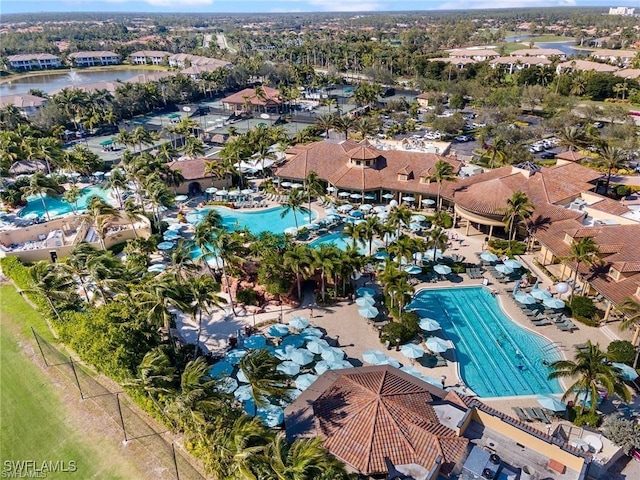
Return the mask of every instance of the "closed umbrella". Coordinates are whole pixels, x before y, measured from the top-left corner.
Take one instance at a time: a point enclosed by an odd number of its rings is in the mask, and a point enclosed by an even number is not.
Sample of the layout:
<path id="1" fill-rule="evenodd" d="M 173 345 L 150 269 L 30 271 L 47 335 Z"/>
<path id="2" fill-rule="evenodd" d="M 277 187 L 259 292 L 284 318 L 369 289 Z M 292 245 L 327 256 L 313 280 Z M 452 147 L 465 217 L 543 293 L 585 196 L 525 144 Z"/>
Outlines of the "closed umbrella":
<path id="1" fill-rule="evenodd" d="M 299 330 L 305 329 L 310 324 L 309 320 L 305 317 L 301 316 L 296 316 L 291 319 L 288 323 L 292 328 Z"/>
<path id="2" fill-rule="evenodd" d="M 540 395 L 536 397 L 536 401 L 544 408 L 551 411 L 556 412 L 564 412 L 566 409 L 566 405 L 562 402 L 555 398 L 551 396 L 545 395 Z"/>
<path id="3" fill-rule="evenodd" d="M 426 352 L 420 347 L 414 344 L 405 344 L 407 345 L 402 345 L 401 349 L 401 353 L 408 358 L 412 359 L 416 359 L 422 357 Z"/>
<path id="4" fill-rule="evenodd" d="M 382 197 L 383 198 L 387 199 L 391 199 L 395 198 L 395 195 L 390 193 L 385 193 L 387 194 L 383 194 Z"/>
<path id="5" fill-rule="evenodd" d="M 548 298 L 544 300 L 543 299 L 543 303 L 546 307 L 554 309 L 561 309 L 565 307 L 565 303 L 563 300 L 555 298 Z"/>
<path id="6" fill-rule="evenodd" d="M 376 293 L 374 289 L 367 287 L 361 287 L 357 289 L 356 294 L 359 296 L 369 296 L 373 297 Z"/>
<path id="7" fill-rule="evenodd" d="M 268 330 L 268 334 L 271 336 L 276 337 L 282 337 L 286 336 L 289 332 L 289 328 L 285 325 L 279 324 L 274 324 L 276 325 L 271 325 Z"/>
<path id="8" fill-rule="evenodd" d="M 326 349 L 331 348 L 327 341 L 323 339 L 318 338 L 307 342 L 306 349 L 315 354 L 320 354 Z"/>
<path id="9" fill-rule="evenodd" d="M 529 305 L 534 304 L 536 303 L 536 299 L 531 295 L 527 293 L 520 292 L 515 294 L 514 295 L 514 299 L 520 303 L 524 305 Z"/>
<path id="10" fill-rule="evenodd" d="M 212 378 L 229 376 L 233 372 L 233 368 L 232 364 L 226 361 L 220 361 L 210 366 L 208 373 Z"/>
<path id="11" fill-rule="evenodd" d="M 369 364 L 374 365 L 379 365 L 383 362 L 387 360 L 388 357 L 382 352 L 378 350 L 371 349 L 364 352 L 363 355 L 363 361 Z"/>
<path id="12" fill-rule="evenodd" d="M 441 264 L 434 266 L 434 271 L 439 274 L 442 275 L 447 275 L 451 273 L 452 271 L 450 267 L 446 265 L 439 265 Z"/>
<path id="13" fill-rule="evenodd" d="M 431 337 L 426 340 L 425 344 L 428 349 L 433 352 L 437 353 L 441 353 L 446 351 L 450 348 L 450 344 L 446 341 L 437 337 Z"/>
<path id="14" fill-rule="evenodd" d="M 292 361 L 285 361 L 277 365 L 276 370 L 287 375 L 293 376 L 297 375 L 300 371 L 300 365 Z"/>
<path id="15" fill-rule="evenodd" d="M 296 378 L 295 382 L 296 388 L 297 388 L 303 391 L 310 387 L 317 379 L 317 375 L 309 374 L 302 374 Z"/>
<path id="16" fill-rule="evenodd" d="M 552 298 L 552 294 L 546 290 L 542 289 L 534 288 L 530 293 L 532 296 L 538 300 L 543 300 L 547 299 Z"/>
<path id="17" fill-rule="evenodd" d="M 617 368 L 621 370 L 621 375 L 624 379 L 628 381 L 632 381 L 636 380 L 639 376 L 636 370 L 629 366 L 623 363 L 614 362 L 612 365 Z"/>
<path id="18" fill-rule="evenodd" d="M 522 264 L 519 262 L 515 260 L 512 259 L 508 259 L 503 262 L 504 264 L 505 265 L 513 269 L 514 270 L 522 268 Z"/>
<path id="19" fill-rule="evenodd" d="M 415 201 L 415 197 L 411 196 L 403 196 L 402 199 L 403 201 L 408 202 L 413 202 Z"/>
<path id="20" fill-rule="evenodd" d="M 414 265 L 407 265 L 403 270 L 411 275 L 416 275 L 421 273 L 422 272 L 422 268 L 418 266 Z"/>
<path id="21" fill-rule="evenodd" d="M 307 365 L 313 362 L 315 358 L 313 353 L 306 349 L 299 348 L 292 351 L 290 355 L 290 360 L 299 365 Z"/>
<path id="22" fill-rule="evenodd" d="M 244 340 L 244 347 L 251 349 L 258 349 L 264 347 L 266 344 L 266 337 L 262 335 L 254 335 L 249 337 Z"/>
<path id="23" fill-rule="evenodd" d="M 486 251 L 485 251 L 481 253 L 480 258 L 485 261 L 488 262 L 497 262 L 499 259 L 499 257 L 493 253 Z"/>
<path id="24" fill-rule="evenodd" d="M 345 352 L 340 349 L 335 347 L 330 347 L 321 352 L 322 359 L 330 363 L 339 362 L 343 360 L 345 356 Z"/>
<path id="25" fill-rule="evenodd" d="M 437 321 L 430 318 L 422 318 L 419 323 L 419 327 L 424 331 L 436 331 L 441 329 L 441 326 Z"/>
<path id="26" fill-rule="evenodd" d="M 510 274 L 514 271 L 513 270 L 512 268 L 508 266 L 503 264 L 498 264 L 500 265 L 496 265 L 495 269 L 499 272 L 505 274 Z"/>
<path id="27" fill-rule="evenodd" d="M 430 199 L 423 199 L 422 202 L 422 204 L 430 206 L 435 205 L 436 202 L 434 200 Z"/>
<path id="28" fill-rule="evenodd" d="M 372 298 L 374 297 L 365 296 L 363 297 L 358 297 L 355 302 L 359 307 L 367 307 L 374 306 L 376 301 Z"/>
<path id="29" fill-rule="evenodd" d="M 376 307 L 372 306 L 367 306 L 359 309 L 358 312 L 362 317 L 369 319 L 376 318 L 379 313 L 379 311 Z"/>

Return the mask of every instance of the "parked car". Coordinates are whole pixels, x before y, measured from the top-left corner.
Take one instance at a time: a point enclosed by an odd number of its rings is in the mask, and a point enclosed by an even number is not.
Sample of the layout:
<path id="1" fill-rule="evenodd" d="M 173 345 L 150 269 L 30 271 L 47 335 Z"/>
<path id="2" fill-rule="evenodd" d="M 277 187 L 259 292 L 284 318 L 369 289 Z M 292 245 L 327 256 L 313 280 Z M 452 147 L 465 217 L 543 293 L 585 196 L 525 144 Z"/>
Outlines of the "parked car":
<path id="1" fill-rule="evenodd" d="M 543 159 L 554 159 L 556 155 L 552 152 L 543 152 L 540 157 Z"/>

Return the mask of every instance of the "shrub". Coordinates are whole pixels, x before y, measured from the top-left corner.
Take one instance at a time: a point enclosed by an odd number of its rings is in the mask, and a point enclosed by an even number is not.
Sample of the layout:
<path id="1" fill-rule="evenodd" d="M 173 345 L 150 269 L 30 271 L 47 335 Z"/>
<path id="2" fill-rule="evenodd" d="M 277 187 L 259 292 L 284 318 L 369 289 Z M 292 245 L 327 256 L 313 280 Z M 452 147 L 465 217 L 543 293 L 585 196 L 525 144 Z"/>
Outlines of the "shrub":
<path id="1" fill-rule="evenodd" d="M 597 413 L 593 413 L 587 412 L 577 416 L 574 421 L 574 424 L 578 426 L 587 426 L 595 428 L 598 427 L 601 422 L 601 417 Z"/>
<path id="2" fill-rule="evenodd" d="M 620 197 L 624 197 L 630 194 L 631 190 L 628 186 L 624 185 L 617 185 L 614 190 L 616 195 Z"/>
<path id="3" fill-rule="evenodd" d="M 414 337 L 404 324 L 397 322 L 391 322 L 386 325 L 382 328 L 381 342 L 385 342 L 388 341 L 390 345 L 396 345 L 398 338 L 401 344 L 409 341 Z"/>
<path id="4" fill-rule="evenodd" d="M 524 242 L 514 241 L 511 242 L 511 248 L 509 248 L 509 243 L 507 240 L 497 239 L 492 239 L 489 243 L 489 249 L 494 253 L 499 256 L 506 255 L 511 258 L 515 255 L 521 255 L 525 253 L 526 249 L 526 245 Z"/>
<path id="5" fill-rule="evenodd" d="M 636 426 L 636 422 L 633 420 L 612 416 L 608 416 L 604 422 L 604 435 L 616 445 L 622 448 L 623 452 L 628 455 L 631 451 L 640 447 L 640 429 Z"/>
<path id="6" fill-rule="evenodd" d="M 249 305 L 256 305 L 258 297 L 257 293 L 252 289 L 244 289 L 238 291 L 236 296 L 238 303 L 243 303 Z"/>
<path id="7" fill-rule="evenodd" d="M 625 363 L 630 363 L 634 361 L 635 355 L 635 349 L 632 343 L 628 341 L 624 340 L 618 340 L 611 342 L 607 348 L 607 356 L 609 360 L 616 362 Z"/>
<path id="8" fill-rule="evenodd" d="M 586 324 L 596 324 L 593 322 L 596 312 L 596 308 L 592 299 L 588 297 L 584 296 L 575 296 L 572 301 L 570 305 L 571 313 L 573 317 L 581 321 Z"/>

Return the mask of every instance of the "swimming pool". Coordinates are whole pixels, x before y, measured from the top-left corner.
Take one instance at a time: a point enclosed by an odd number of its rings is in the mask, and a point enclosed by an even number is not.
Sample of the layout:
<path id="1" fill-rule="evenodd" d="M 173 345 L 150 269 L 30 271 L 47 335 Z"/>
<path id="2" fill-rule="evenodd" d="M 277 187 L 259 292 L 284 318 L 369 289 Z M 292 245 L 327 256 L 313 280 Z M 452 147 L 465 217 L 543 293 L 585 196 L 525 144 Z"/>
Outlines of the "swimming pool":
<path id="1" fill-rule="evenodd" d="M 97 196 L 105 200 L 110 203 L 113 203 L 109 195 L 110 189 L 102 189 L 99 185 L 83 188 L 81 197 L 77 200 L 77 206 L 78 210 L 82 210 L 86 209 L 89 197 Z M 74 206 L 61 198 L 50 197 L 45 195 L 44 199 L 50 218 L 68 213 L 73 211 Z M 20 210 L 17 216 L 23 217 L 29 214 L 34 214 L 40 217 L 45 217 L 45 209 L 39 196 L 32 196 L 27 199 L 27 205 Z"/>
<path id="2" fill-rule="evenodd" d="M 223 207 L 206 207 L 199 210 L 187 217 L 188 220 L 192 219 L 199 222 L 209 210 L 214 209 L 218 211 L 221 215 L 224 227 L 230 230 L 234 230 L 248 228 L 251 233 L 256 234 L 267 232 L 278 234 L 284 233 L 284 230 L 291 227 L 295 227 L 296 224 L 293 212 L 289 211 L 284 217 L 280 217 L 284 207 L 278 207 L 255 211 L 249 211 L 236 210 Z M 300 227 L 314 220 L 317 217 L 313 211 L 309 214 L 299 212 L 296 213 L 297 221 Z"/>
<path id="3" fill-rule="evenodd" d="M 547 380 L 548 368 L 542 362 L 552 362 L 562 358 L 560 353 L 550 341 L 518 325 L 507 317 L 490 291 L 483 287 L 461 287 L 459 288 L 427 289 L 419 291 L 414 297 L 419 308 L 415 311 L 419 316 L 433 318 L 439 322 L 446 337 L 454 342 L 456 358 L 459 363 L 460 375 L 467 385 L 480 397 L 496 397 L 561 393 L 562 389 L 558 380 Z"/>
<path id="4" fill-rule="evenodd" d="M 309 243 L 310 248 L 316 248 L 325 244 L 333 244 L 342 251 L 346 251 L 349 247 L 353 245 L 354 240 L 344 235 L 340 232 L 337 233 L 329 234 L 318 237 Z M 357 244 L 358 250 L 362 255 L 367 255 L 369 247 L 368 241 L 359 241 Z M 372 244 L 373 250 L 382 245 L 379 241 L 374 240 Z"/>

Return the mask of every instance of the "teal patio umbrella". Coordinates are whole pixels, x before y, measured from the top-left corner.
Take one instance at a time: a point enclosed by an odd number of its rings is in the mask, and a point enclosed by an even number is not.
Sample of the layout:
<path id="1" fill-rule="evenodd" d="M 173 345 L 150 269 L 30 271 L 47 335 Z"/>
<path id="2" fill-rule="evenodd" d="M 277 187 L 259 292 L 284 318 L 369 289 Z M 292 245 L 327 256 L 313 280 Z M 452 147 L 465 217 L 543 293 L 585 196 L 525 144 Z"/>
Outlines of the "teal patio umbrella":
<path id="1" fill-rule="evenodd" d="M 424 318 L 420 319 L 419 325 L 420 329 L 424 331 L 428 331 L 428 332 L 440 330 L 441 326 L 437 321 L 430 318 Z"/>
<path id="2" fill-rule="evenodd" d="M 614 362 L 612 365 L 617 368 L 620 369 L 622 378 L 628 381 L 632 381 L 636 380 L 639 376 L 636 370 L 629 366 L 623 363 Z"/>
<path id="3" fill-rule="evenodd" d="M 401 353 L 408 358 L 413 359 L 421 358 L 426 352 L 420 347 L 414 344 L 408 344 L 402 345 L 401 349 Z"/>
<path id="4" fill-rule="evenodd" d="M 310 322 L 309 321 L 306 317 L 300 316 L 296 316 L 289 320 L 288 325 L 297 330 L 302 330 L 309 326 Z"/>
<path id="5" fill-rule="evenodd" d="M 449 343 L 446 341 L 437 337 L 431 337 L 426 340 L 425 344 L 428 349 L 432 352 L 438 353 L 442 353 L 448 350 L 450 347 Z"/>
<path id="6" fill-rule="evenodd" d="M 306 349 L 295 349 L 291 351 L 291 352 L 289 357 L 291 361 L 299 365 L 306 365 L 313 362 L 315 357 L 313 353 Z"/>
<path id="7" fill-rule="evenodd" d="M 300 365 L 292 361 L 285 361 L 276 366 L 276 370 L 290 376 L 296 376 L 300 371 Z"/>
<path id="8" fill-rule="evenodd" d="M 439 274 L 442 275 L 447 275 L 451 273 L 452 271 L 450 267 L 446 265 L 443 265 L 439 264 L 434 267 L 434 271 Z"/>
<path id="9" fill-rule="evenodd" d="M 295 381 L 296 388 L 303 391 L 310 387 L 317 379 L 318 377 L 317 375 L 309 374 L 302 374 L 297 377 Z"/>
<path id="10" fill-rule="evenodd" d="M 566 409 L 566 405 L 562 402 L 554 397 L 547 395 L 540 395 L 536 397 L 536 401 L 544 408 L 551 411 L 556 412 L 564 412 Z"/>
<path id="11" fill-rule="evenodd" d="M 370 319 L 377 317 L 379 313 L 379 311 L 376 307 L 372 306 L 367 306 L 369 307 L 363 307 L 358 310 L 359 315 L 365 318 Z"/>
<path id="12" fill-rule="evenodd" d="M 320 354 L 327 349 L 331 347 L 326 340 L 318 338 L 311 340 L 306 344 L 306 349 L 315 354 Z"/>
<path id="13" fill-rule="evenodd" d="M 375 301 L 372 297 L 366 296 L 362 296 L 364 297 L 358 297 L 355 302 L 358 306 L 363 307 L 368 307 L 373 306 L 375 305 Z"/>

